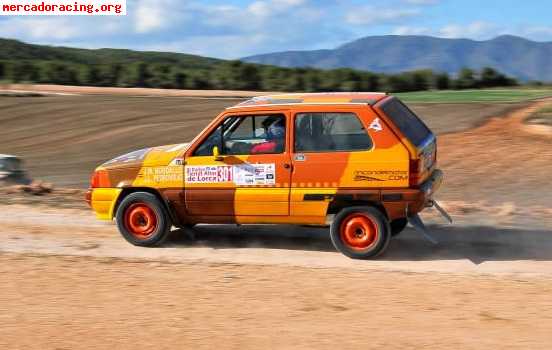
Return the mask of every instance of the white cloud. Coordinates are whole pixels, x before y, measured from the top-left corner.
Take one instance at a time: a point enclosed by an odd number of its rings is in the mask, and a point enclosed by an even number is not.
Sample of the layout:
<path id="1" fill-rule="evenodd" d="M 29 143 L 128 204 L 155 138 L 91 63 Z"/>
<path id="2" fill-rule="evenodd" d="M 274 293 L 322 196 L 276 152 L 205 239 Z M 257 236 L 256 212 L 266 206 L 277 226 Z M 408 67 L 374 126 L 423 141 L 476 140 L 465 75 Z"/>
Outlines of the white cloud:
<path id="1" fill-rule="evenodd" d="M 190 12 L 194 19 L 184 26 L 180 26 L 180 32 L 191 33 L 178 38 L 167 39 L 165 43 L 171 47 L 179 47 L 181 52 L 191 52 L 187 50 L 181 50 L 184 46 L 192 48 L 194 53 L 205 54 L 218 57 L 235 58 L 254 54 L 293 49 L 308 49 L 326 47 L 340 44 L 343 40 L 334 39 L 343 33 L 333 28 L 332 21 L 327 20 L 327 11 L 319 6 L 317 2 L 305 0 L 257 0 L 244 7 L 239 7 L 234 5 L 222 4 L 189 3 L 181 12 Z"/>
<path id="2" fill-rule="evenodd" d="M 251 4 L 247 7 L 246 12 L 249 15 L 255 16 L 259 18 L 264 18 L 284 13 L 292 9 L 306 4 L 306 0 L 267 0 L 265 1 L 256 1 Z"/>
<path id="3" fill-rule="evenodd" d="M 481 21 L 477 21 L 464 25 L 451 24 L 443 27 L 438 31 L 438 35 L 442 37 L 449 38 L 473 38 L 478 39 L 485 38 L 496 35 L 498 31 L 497 27 L 493 24 L 488 22 Z"/>
<path id="4" fill-rule="evenodd" d="M 427 35 L 431 34 L 431 30 L 429 28 L 425 27 L 403 26 L 398 26 L 392 30 L 392 34 L 395 35 Z"/>
<path id="5" fill-rule="evenodd" d="M 132 9 L 134 21 L 134 26 L 137 33 L 147 33 L 161 30 L 169 27 L 179 20 L 175 14 L 178 13 L 179 1 L 175 0 L 139 0 Z"/>
<path id="6" fill-rule="evenodd" d="M 531 27 L 526 27 L 521 30 L 521 34 L 523 35 L 532 36 L 539 36 L 552 37 L 552 26 L 529 26 Z"/>
<path id="7" fill-rule="evenodd" d="M 247 8 L 247 10 L 251 15 L 259 17 L 264 17 L 270 15 L 270 13 L 271 7 L 269 3 L 265 1 L 257 1 L 250 4 Z"/>
<path id="8" fill-rule="evenodd" d="M 47 39 L 58 39 L 63 40 L 78 36 L 82 34 L 80 28 L 76 25 L 75 21 L 71 21 L 64 17 L 45 17 L 41 18 L 31 17 L 12 17 L 0 22 L 0 31 L 3 37 L 21 37 L 34 40 Z"/>
<path id="9" fill-rule="evenodd" d="M 441 1 L 439 0 L 404 0 L 404 2 L 408 4 L 419 5 L 434 5 L 439 3 Z"/>
<path id="10" fill-rule="evenodd" d="M 389 23 L 393 23 L 401 19 L 418 15 L 421 13 L 419 9 L 409 8 L 401 9 L 381 8 L 370 6 L 365 6 L 363 7 L 352 10 L 346 14 L 345 18 L 347 23 L 354 25 L 368 25 Z"/>
<path id="11" fill-rule="evenodd" d="M 116 33 L 120 30 L 121 22 L 117 21 L 116 17 L 104 17 L 58 16 L 45 16 L 41 17 L 21 16 L 19 17 L 9 17 L 0 21 L 0 32 L 2 37 L 7 37 L 36 42 L 38 41 L 50 44 L 61 41 L 78 38 L 80 39 Z M 94 25 L 94 31 L 89 30 Z"/>

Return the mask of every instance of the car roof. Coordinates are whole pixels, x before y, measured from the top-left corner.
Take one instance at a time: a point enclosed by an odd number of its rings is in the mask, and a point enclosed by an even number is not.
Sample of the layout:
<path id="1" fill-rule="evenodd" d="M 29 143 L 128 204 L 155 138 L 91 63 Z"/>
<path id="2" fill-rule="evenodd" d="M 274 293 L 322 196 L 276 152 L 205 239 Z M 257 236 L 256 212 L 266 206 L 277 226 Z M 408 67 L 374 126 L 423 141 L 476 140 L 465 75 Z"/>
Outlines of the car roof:
<path id="1" fill-rule="evenodd" d="M 256 107 L 270 105 L 270 106 L 277 105 L 325 104 L 357 104 L 372 105 L 378 102 L 387 96 L 387 93 L 369 92 L 329 92 L 327 93 L 299 93 L 279 94 L 260 96 L 255 97 L 228 108 Z"/>
<path id="2" fill-rule="evenodd" d="M 18 158 L 18 157 L 11 155 L 4 154 L 0 154 L 0 159 L 13 158 Z"/>

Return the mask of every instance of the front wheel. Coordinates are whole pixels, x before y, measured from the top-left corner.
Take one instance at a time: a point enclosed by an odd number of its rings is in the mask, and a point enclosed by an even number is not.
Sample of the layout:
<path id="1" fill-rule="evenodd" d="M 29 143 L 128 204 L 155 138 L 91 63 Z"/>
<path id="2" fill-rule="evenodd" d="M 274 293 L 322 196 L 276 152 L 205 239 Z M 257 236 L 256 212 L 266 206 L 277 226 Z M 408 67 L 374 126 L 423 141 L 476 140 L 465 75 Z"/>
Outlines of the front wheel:
<path id="1" fill-rule="evenodd" d="M 377 256 L 382 253 L 386 249 L 390 239 L 390 227 L 387 218 L 377 209 L 373 207 L 363 207 L 359 206 L 346 208 L 340 211 L 336 216 L 330 228 L 330 234 L 332 242 L 336 249 L 348 257 L 356 259 L 365 259 Z"/>
<path id="2" fill-rule="evenodd" d="M 130 194 L 122 200 L 117 210 L 116 217 L 118 227 L 121 234 L 129 243 L 139 246 L 154 246 L 160 244 L 167 237 L 170 230 L 171 224 L 168 213 L 162 203 L 153 194 L 145 192 L 136 192 Z"/>

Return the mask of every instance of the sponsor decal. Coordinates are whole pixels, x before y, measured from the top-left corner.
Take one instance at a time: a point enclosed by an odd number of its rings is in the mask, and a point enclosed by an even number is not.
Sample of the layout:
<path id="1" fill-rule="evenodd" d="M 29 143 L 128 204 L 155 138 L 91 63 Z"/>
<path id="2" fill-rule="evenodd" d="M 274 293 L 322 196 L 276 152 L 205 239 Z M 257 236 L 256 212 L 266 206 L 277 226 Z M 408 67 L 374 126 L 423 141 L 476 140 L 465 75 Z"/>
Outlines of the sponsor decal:
<path id="1" fill-rule="evenodd" d="M 358 170 L 354 172 L 353 177 L 353 181 L 400 181 L 409 179 L 408 175 L 408 171 L 396 170 Z"/>
<path id="2" fill-rule="evenodd" d="M 380 122 L 379 118 L 375 118 L 369 126 L 369 129 L 375 130 L 377 132 L 382 131 L 383 129 Z"/>
<path id="3" fill-rule="evenodd" d="M 190 166 L 185 168 L 185 182 L 190 183 L 228 183 L 233 181 L 233 175 L 232 166 L 228 166 Z"/>
<path id="4" fill-rule="evenodd" d="M 190 184 L 195 183 L 200 183 L 204 184 L 213 183 L 225 183 L 239 185 L 274 185 L 276 180 L 275 164 L 244 164 L 229 166 L 231 165 L 197 166 L 185 166 L 185 182 Z"/>
<path id="5" fill-rule="evenodd" d="M 275 163 L 270 164 L 242 164 L 233 166 L 234 178 L 234 183 L 237 185 L 275 185 Z"/>
<path id="6" fill-rule="evenodd" d="M 169 182 L 173 182 L 182 181 L 182 168 L 178 167 L 149 167 L 143 169 L 143 175 L 146 181 L 157 182 L 155 183 Z"/>

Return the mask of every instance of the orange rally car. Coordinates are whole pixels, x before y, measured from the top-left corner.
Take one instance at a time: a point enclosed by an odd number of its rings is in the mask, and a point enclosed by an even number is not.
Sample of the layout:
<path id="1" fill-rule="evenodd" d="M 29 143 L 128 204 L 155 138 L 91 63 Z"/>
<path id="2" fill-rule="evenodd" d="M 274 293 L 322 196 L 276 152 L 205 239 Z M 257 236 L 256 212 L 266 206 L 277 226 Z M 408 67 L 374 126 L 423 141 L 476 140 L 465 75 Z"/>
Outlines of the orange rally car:
<path id="1" fill-rule="evenodd" d="M 442 181 L 442 172 L 436 168 L 436 138 L 430 130 L 408 107 L 395 97 L 382 93 L 305 93 L 257 97 L 228 108 L 217 117 L 191 142 L 139 150 L 120 156 L 101 165 L 93 173 L 87 199 L 99 219 L 110 220 L 114 218 L 123 237 L 133 245 L 150 246 L 158 244 L 167 236 L 172 226 L 187 227 L 202 223 L 233 224 L 273 224 L 330 225 L 330 237 L 336 249 L 351 258 L 369 258 L 384 252 L 392 236 L 399 234 L 409 222 L 419 231 L 426 234 L 425 227 L 417 214 L 426 207 L 435 206 L 450 220 L 432 198 Z"/>

